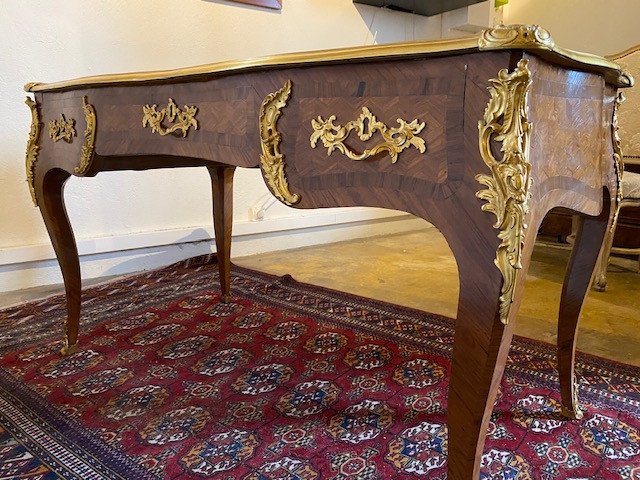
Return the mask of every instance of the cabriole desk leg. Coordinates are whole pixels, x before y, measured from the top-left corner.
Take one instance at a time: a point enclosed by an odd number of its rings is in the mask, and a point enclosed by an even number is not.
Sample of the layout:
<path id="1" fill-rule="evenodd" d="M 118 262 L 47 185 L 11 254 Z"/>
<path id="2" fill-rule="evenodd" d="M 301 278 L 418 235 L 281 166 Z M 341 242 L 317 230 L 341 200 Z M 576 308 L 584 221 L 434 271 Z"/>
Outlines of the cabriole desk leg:
<path id="1" fill-rule="evenodd" d="M 502 278 L 494 263 L 495 251 L 487 246 L 473 248 L 467 243 L 465 252 L 453 248 L 459 268 L 460 288 L 453 352 L 451 378 L 448 401 L 448 431 L 449 435 L 448 478 L 452 480 L 474 480 L 480 478 L 481 459 L 488 425 L 503 373 L 513 334 L 515 319 L 520 302 L 534 241 L 538 220 L 532 218 L 524 240 L 525 247 L 522 253 L 522 268 L 518 270 L 514 288 L 514 294 L 505 325 L 500 317 L 500 301 Z"/>
<path id="2" fill-rule="evenodd" d="M 67 304 L 67 319 L 64 327 L 66 344 L 61 350 L 61 355 L 69 355 L 77 352 L 77 341 L 79 325 L 81 302 L 81 282 L 79 258 L 75 240 L 65 207 L 63 193 L 65 183 L 70 176 L 68 172 L 58 169 L 53 169 L 46 171 L 39 171 L 36 177 L 35 193 L 41 213 L 49 235 L 61 269 L 65 288 Z"/>
<path id="3" fill-rule="evenodd" d="M 233 178 L 235 170 L 235 166 L 225 166 L 215 165 L 207 168 L 211 178 L 212 186 L 213 206 L 214 226 L 221 293 L 221 299 L 224 303 L 229 302 L 231 298 L 230 289 L 230 258 L 233 212 Z"/>
<path id="4" fill-rule="evenodd" d="M 577 386 L 574 372 L 575 364 L 575 352 L 577 327 L 581 311 L 600 253 L 604 249 L 603 242 L 610 224 L 611 212 L 611 203 L 605 194 L 605 200 L 602 212 L 598 217 L 580 216 L 574 245 L 565 275 L 559 311 L 558 334 L 558 365 L 563 416 L 580 419 L 583 415 L 579 407 L 577 396 Z"/>

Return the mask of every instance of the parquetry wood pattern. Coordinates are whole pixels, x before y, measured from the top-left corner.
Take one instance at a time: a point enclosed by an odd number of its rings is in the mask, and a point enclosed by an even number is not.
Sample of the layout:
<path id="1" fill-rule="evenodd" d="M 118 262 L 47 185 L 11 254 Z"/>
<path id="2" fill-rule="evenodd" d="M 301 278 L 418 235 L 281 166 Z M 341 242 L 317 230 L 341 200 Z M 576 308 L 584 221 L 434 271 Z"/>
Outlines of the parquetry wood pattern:
<path id="1" fill-rule="evenodd" d="M 445 236 L 458 263 L 460 290 L 450 384 L 448 428 L 449 437 L 448 478 L 455 480 L 477 479 L 486 430 L 510 343 L 537 229 L 548 210 L 559 205 L 585 215 L 569 266 L 561 303 L 558 339 L 563 411 L 570 416 L 578 415 L 573 369 L 576 325 L 617 194 L 613 167 L 610 125 L 616 91 L 600 73 L 572 71 L 519 49 L 393 59 L 377 58 L 210 74 L 202 77 L 129 84 L 107 84 L 56 91 L 37 91 L 35 96 L 43 124 L 57 117 L 75 118 L 78 133 L 86 128 L 82 106 L 85 95 L 97 114 L 95 153 L 84 175 L 91 176 L 103 171 L 205 165 L 211 173 L 217 243 L 223 294 L 228 295 L 233 167 L 258 167 L 261 150 L 258 114 L 262 100 L 291 80 L 292 93 L 277 123 L 289 189 L 302 197 L 295 207 L 377 206 L 406 211 L 432 222 Z M 530 106 L 532 183 L 520 274 L 517 279 L 507 325 L 501 323 L 498 304 L 503 279 L 494 262 L 499 242 L 492 213 L 483 211 L 476 174 L 490 174 L 478 150 L 478 124 L 488 104 L 488 83 L 502 69 L 512 70 L 520 59 L 527 58 L 533 81 L 528 101 Z M 63 201 L 63 185 L 78 165 L 83 139 L 74 137 L 72 142 L 42 142 L 35 168 L 35 194 L 63 272 L 68 302 L 67 341 L 71 350 L 76 346 L 80 311 L 80 272 L 76 246 Z M 398 118 L 426 123 L 419 135 L 425 142 L 426 152 L 411 147 L 401 152 L 395 164 L 384 153 L 360 162 L 310 145 L 313 118 L 335 116 L 340 125 L 358 117 L 365 106 L 385 125 L 394 126 Z M 165 104 L 168 98 L 197 108 L 198 129 L 183 135 L 158 136 L 142 125 L 143 105 Z M 348 139 L 350 149 L 358 152 L 369 146 L 354 136 Z M 499 138 L 490 144 L 495 157 L 501 159 Z"/>

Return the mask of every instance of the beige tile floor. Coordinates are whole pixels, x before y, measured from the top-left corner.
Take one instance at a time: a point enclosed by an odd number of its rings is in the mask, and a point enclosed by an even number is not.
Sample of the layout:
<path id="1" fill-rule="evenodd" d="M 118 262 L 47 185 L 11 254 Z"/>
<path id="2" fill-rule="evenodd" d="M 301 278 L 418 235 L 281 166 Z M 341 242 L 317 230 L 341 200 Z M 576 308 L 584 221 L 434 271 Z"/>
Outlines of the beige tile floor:
<path id="1" fill-rule="evenodd" d="M 457 269 L 452 255 L 443 237 L 436 229 L 428 228 L 415 232 L 383 236 L 245 257 L 233 258 L 235 264 L 279 275 L 290 274 L 298 280 L 449 316 L 455 316 L 458 291 Z M 609 289 L 603 293 L 590 291 L 583 310 L 578 345 L 580 350 L 623 362 L 640 366 L 640 274 L 634 272 L 638 262 L 614 258 L 609 270 Z M 552 245 L 538 244 L 535 249 L 517 322 L 516 334 L 554 343 L 556 336 L 557 314 L 563 276 L 569 254 L 568 249 Z M 56 285 L 0 294 L 0 306 L 31 300 L 62 291 L 62 286 Z"/>
<path id="2" fill-rule="evenodd" d="M 442 235 L 434 227 L 419 231 L 258 255 L 234 259 L 235 264 L 275 274 L 290 274 L 298 280 L 453 317 L 455 316 L 459 286 L 455 261 Z M 614 258 L 609 269 L 609 285 L 606 292 L 590 291 L 583 309 L 578 339 L 578 349 L 589 353 L 640 366 L 640 274 L 636 273 L 637 261 Z M 567 248 L 539 243 L 535 248 L 516 325 L 516 334 L 553 343 L 556 341 L 557 316 L 563 278 L 570 252 Z"/>

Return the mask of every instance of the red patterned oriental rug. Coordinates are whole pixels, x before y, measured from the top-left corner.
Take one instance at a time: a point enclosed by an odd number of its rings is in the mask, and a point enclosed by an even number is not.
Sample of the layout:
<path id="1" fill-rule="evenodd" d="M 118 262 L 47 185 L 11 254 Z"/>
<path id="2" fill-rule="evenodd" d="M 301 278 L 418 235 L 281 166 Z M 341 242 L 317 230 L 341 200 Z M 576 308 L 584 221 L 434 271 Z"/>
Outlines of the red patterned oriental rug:
<path id="1" fill-rule="evenodd" d="M 152 479 L 169 478 L 344 480 L 446 478 L 447 440 L 446 418 L 449 362 L 453 336 L 453 321 L 443 317 L 296 282 L 290 276 L 277 277 L 237 267 L 232 270 L 233 303 L 219 303 L 215 257 L 208 255 L 89 289 L 84 293 L 81 352 L 63 359 L 58 353 L 65 309 L 61 296 L 0 311 L 0 478 Z M 581 422 L 561 419 L 553 346 L 516 337 L 490 425 L 482 463 L 482 479 L 640 479 L 640 369 L 586 355 L 579 355 L 580 396 L 587 411 Z"/>

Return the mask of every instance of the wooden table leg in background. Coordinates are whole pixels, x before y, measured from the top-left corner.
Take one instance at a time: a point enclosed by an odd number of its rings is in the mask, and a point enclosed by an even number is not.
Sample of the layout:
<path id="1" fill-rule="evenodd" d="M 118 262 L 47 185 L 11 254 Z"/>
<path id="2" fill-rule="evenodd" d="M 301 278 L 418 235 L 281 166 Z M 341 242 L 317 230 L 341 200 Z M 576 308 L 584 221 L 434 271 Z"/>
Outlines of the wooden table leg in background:
<path id="1" fill-rule="evenodd" d="M 67 172 L 56 168 L 46 171 L 39 171 L 36 176 L 35 195 L 61 269 L 65 288 L 67 304 L 67 317 L 64 328 L 65 332 L 66 344 L 61 350 L 61 355 L 69 355 L 77 352 L 77 342 L 81 304 L 81 283 L 80 266 L 77 248 L 74 236 L 65 207 L 63 193 L 65 183 L 71 175 Z"/>
<path id="2" fill-rule="evenodd" d="M 66 210 L 63 197 L 64 186 L 70 175 L 67 171 L 57 168 L 48 169 L 44 167 L 37 170 L 35 185 L 35 196 L 59 263 L 63 278 L 67 303 L 67 318 L 65 324 L 65 345 L 61 350 L 61 354 L 68 355 L 77 352 L 77 345 L 81 306 L 81 282 L 80 265 L 76 242 Z M 235 166 L 218 166 L 208 167 L 212 183 L 215 237 L 216 241 L 222 300 L 226 302 L 230 297 L 230 258 L 232 223 L 233 193 L 233 178 Z"/>
<path id="3" fill-rule="evenodd" d="M 562 414 L 570 418 L 582 418 L 582 413 L 578 405 L 577 390 L 577 385 L 574 373 L 576 338 L 578 323 L 583 304 L 591 283 L 595 268 L 598 262 L 599 256 L 606 246 L 603 243 L 612 219 L 611 203 L 606 193 L 602 213 L 597 217 L 579 216 L 575 241 L 565 275 L 559 311 L 558 334 L 558 366 L 562 405 Z"/>
<path id="4" fill-rule="evenodd" d="M 215 237 L 222 303 L 230 301 L 230 261 L 231 241 L 233 214 L 233 178 L 235 170 L 235 166 L 223 166 L 216 165 L 207 168 L 211 178 L 212 186 Z"/>

